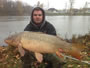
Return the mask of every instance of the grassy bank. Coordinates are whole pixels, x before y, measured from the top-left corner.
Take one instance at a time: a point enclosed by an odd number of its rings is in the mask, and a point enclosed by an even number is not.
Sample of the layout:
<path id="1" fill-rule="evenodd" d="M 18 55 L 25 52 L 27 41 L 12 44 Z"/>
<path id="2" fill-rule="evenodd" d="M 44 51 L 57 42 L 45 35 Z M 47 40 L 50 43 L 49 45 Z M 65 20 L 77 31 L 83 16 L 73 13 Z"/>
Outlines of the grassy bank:
<path id="1" fill-rule="evenodd" d="M 22 67 L 22 63 L 20 59 L 20 54 L 19 56 L 18 50 L 10 46 L 0 46 L 0 68 L 21 68 Z M 80 43 L 85 44 L 86 48 L 87 47 L 84 51 L 85 52 L 82 52 L 84 56 L 83 60 L 88 61 L 88 63 L 90 63 L 90 34 L 86 34 L 88 35 L 78 37 L 78 38 L 73 37 L 71 41 L 74 43 L 78 43 L 76 42 Z M 66 58 L 68 59 L 65 60 L 67 61 L 65 65 L 64 64 L 63 68 L 89 68 L 90 66 L 90 64 L 88 64 L 75 60 Z M 44 68 L 44 64 L 41 64 L 40 68 Z"/>
<path id="2" fill-rule="evenodd" d="M 72 14 L 68 13 L 46 13 L 47 16 L 90 16 L 90 13 L 76 13 Z"/>

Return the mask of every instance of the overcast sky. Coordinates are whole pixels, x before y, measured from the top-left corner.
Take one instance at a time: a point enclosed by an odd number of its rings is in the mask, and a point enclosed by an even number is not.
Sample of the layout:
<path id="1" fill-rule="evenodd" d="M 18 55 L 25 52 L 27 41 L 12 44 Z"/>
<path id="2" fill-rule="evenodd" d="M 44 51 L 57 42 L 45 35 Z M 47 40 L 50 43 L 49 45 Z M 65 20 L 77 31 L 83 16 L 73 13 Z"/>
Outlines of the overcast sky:
<path id="1" fill-rule="evenodd" d="M 49 8 L 63 9 L 65 9 L 65 7 L 68 8 L 69 8 L 69 0 L 19 0 L 25 2 L 33 6 L 36 4 L 37 4 L 38 1 L 40 1 L 40 3 L 43 3 L 45 8 L 48 8 L 48 2 L 49 4 Z M 90 3 L 90 0 L 74 0 L 74 8 L 82 8 L 85 4 L 86 2 Z M 88 4 L 88 7 L 90 7 L 90 4 Z M 67 6 L 68 7 L 66 7 L 66 6 Z"/>

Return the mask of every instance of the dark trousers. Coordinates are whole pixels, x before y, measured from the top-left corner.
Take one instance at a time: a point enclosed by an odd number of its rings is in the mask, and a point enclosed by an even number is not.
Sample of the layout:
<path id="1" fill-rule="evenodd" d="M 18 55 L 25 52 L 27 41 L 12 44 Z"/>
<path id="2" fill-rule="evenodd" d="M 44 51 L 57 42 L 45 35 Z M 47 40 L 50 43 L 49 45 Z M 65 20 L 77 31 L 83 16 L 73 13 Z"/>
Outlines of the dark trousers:
<path id="1" fill-rule="evenodd" d="M 62 68 L 63 64 L 62 66 L 62 62 L 60 62 L 60 60 L 56 58 L 57 57 L 52 54 L 43 54 L 43 62 L 41 63 L 37 63 L 37 61 L 34 55 L 35 54 L 31 52 L 30 54 L 30 52 L 26 52 L 24 56 L 22 58 L 21 56 L 22 64 L 22 68 Z"/>

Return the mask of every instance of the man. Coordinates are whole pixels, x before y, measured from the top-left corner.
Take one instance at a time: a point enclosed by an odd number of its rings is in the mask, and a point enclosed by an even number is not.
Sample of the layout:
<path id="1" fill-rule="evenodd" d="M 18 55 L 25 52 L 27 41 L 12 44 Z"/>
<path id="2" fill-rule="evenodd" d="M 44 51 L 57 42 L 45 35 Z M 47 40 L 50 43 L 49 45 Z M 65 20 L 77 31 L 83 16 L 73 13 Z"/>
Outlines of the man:
<path id="1" fill-rule="evenodd" d="M 42 32 L 53 35 L 56 35 L 56 32 L 54 27 L 52 26 L 54 25 L 52 25 L 48 22 L 45 20 L 45 14 L 44 10 L 38 7 L 37 7 L 33 9 L 31 16 L 31 21 L 24 30 L 27 31 L 31 31 Z"/>
<path id="2" fill-rule="evenodd" d="M 24 30 L 24 31 L 28 31 L 41 32 L 52 35 L 55 35 L 56 37 L 56 31 L 52 24 L 51 24 L 47 21 L 45 19 L 45 13 L 43 9 L 39 7 L 37 7 L 33 9 L 31 16 L 31 20 L 29 24 L 28 24 Z M 45 68 L 60 68 L 60 65 L 59 60 L 55 59 L 57 58 L 55 57 L 51 54 L 42 54 L 44 55 L 43 59 L 44 58 L 43 62 L 40 64 L 39 65 L 35 64 L 36 62 L 36 60 L 33 53 L 31 52 L 30 54 L 27 50 L 25 54 L 23 58 L 22 56 L 21 59 L 23 62 L 23 68 L 32 68 L 32 66 L 35 68 L 37 68 L 34 66 L 39 66 L 37 67 L 42 68 L 42 64 Z"/>

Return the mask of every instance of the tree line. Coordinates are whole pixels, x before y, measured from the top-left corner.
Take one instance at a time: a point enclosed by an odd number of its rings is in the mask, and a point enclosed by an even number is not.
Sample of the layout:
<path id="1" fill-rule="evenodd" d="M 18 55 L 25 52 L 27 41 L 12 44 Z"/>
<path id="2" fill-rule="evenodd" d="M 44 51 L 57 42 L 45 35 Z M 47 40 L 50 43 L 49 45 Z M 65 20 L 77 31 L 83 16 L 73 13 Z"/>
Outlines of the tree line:
<path id="1" fill-rule="evenodd" d="M 27 4 L 20 2 L 22 1 L 18 1 L 4 0 L 0 0 L 0 16 L 7 16 L 5 15 L 15 16 L 28 15 L 30 15 L 33 7 Z"/>

